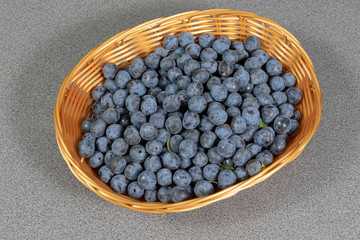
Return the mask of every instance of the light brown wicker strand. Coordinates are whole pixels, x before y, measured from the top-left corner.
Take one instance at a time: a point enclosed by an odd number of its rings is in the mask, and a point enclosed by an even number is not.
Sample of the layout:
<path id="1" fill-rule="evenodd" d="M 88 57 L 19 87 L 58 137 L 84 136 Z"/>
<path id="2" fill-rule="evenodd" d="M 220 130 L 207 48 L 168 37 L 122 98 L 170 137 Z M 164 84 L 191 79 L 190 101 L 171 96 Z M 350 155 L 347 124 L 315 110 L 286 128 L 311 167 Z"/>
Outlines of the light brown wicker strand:
<path id="1" fill-rule="evenodd" d="M 89 52 L 66 77 L 60 89 L 54 111 L 54 118 L 56 130 L 56 136 L 60 151 L 73 174 L 87 187 L 106 200 L 123 207 L 142 212 L 153 213 L 181 212 L 196 209 L 229 197 L 266 179 L 298 156 L 316 131 L 320 123 L 322 102 L 322 96 L 311 60 L 298 41 L 293 35 L 272 20 L 247 12 L 224 9 L 214 9 L 210 10 L 187 12 L 163 18 L 155 19 L 119 33 Z M 281 62 L 285 70 L 293 73 L 297 79 L 297 85 L 303 92 L 303 101 L 296 106 L 302 113 L 302 118 L 299 134 L 291 140 L 289 145 L 285 152 L 274 159 L 274 163 L 257 175 L 235 185 L 206 197 L 192 199 L 179 203 L 164 204 L 159 202 L 151 203 L 133 199 L 125 195 L 115 193 L 110 187 L 100 181 L 97 174 L 77 153 L 77 144 L 82 134 L 79 127 L 81 123 L 87 116 L 91 116 L 91 91 L 98 85 L 105 82 L 100 69 L 106 62 L 115 62 L 120 68 L 129 64 L 131 59 L 137 56 L 144 57 L 160 45 L 162 39 L 168 34 L 176 34 L 185 30 L 191 32 L 197 39 L 201 33 L 210 32 L 217 36 L 226 35 L 232 40 L 243 40 L 250 35 L 255 35 L 262 40 L 261 47 Z"/>

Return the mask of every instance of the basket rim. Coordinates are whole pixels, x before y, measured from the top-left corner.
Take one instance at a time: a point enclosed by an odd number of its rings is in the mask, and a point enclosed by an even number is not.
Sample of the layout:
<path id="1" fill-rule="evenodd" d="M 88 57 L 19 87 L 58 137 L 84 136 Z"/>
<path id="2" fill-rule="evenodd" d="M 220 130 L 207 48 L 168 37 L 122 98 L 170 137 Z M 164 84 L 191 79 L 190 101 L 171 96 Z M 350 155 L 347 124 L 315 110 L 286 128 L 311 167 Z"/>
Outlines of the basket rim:
<path id="1" fill-rule="evenodd" d="M 137 211 L 152 213 L 179 212 L 187 211 L 202 207 L 212 203 L 232 196 L 239 192 L 265 180 L 276 172 L 285 165 L 295 159 L 303 150 L 319 127 L 321 118 L 322 102 L 322 95 L 312 62 L 310 58 L 297 39 L 290 32 L 274 21 L 251 12 L 226 9 L 209 9 L 211 10 L 192 11 L 184 12 L 169 16 L 154 19 L 125 30 L 115 35 L 93 49 L 86 54 L 67 75 L 60 88 L 54 110 L 54 120 L 56 133 L 56 137 L 59 149 L 65 161 L 72 172 L 78 180 L 101 197 L 115 204 Z M 166 204 L 161 202 L 151 203 L 139 201 L 124 195 L 109 191 L 100 187 L 89 177 L 85 174 L 78 165 L 71 161 L 72 157 L 63 139 L 63 131 L 61 125 L 61 118 L 60 113 L 62 100 L 64 96 L 65 91 L 77 70 L 85 66 L 99 53 L 110 44 L 114 44 L 114 40 L 140 28 L 147 27 L 170 19 L 179 21 L 181 17 L 193 14 L 197 16 L 203 13 L 205 14 L 234 15 L 241 16 L 244 18 L 248 17 L 276 27 L 286 36 L 286 38 L 292 41 L 300 55 L 307 60 L 312 76 L 312 88 L 313 94 L 317 89 L 316 99 L 316 103 L 321 116 L 315 120 L 312 130 L 298 144 L 296 151 L 292 152 L 292 157 L 288 160 L 287 154 L 283 156 L 277 161 L 272 164 L 255 176 L 206 197 L 189 199 L 183 202 Z M 114 196 L 121 199 L 123 202 L 113 200 Z M 185 205 L 190 205 L 185 208 L 180 208 Z"/>

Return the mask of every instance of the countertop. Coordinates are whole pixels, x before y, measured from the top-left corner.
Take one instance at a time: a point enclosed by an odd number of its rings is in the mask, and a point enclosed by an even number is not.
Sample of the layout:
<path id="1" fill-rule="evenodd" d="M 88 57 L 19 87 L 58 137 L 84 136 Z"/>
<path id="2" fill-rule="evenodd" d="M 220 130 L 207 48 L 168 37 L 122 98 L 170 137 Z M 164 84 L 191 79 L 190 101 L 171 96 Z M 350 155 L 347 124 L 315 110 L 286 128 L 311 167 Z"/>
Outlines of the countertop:
<path id="1" fill-rule="evenodd" d="M 359 160 L 360 112 L 359 102 L 360 80 L 360 46 L 359 41 L 360 1 L 268 1 L 208 0 L 99 1 L 11 1 L 1 0 L 0 5 L 0 159 L 0 190 L 0 239 L 242 239 L 360 239 L 360 187 Z M 265 181 L 239 193 L 233 197 L 190 212 L 160 215 L 140 213 L 114 205 L 104 200 L 81 184 L 70 172 L 57 147 L 53 117 L 53 110 L 59 88 L 67 74 L 86 53 L 115 34 L 149 20 L 182 12 L 211 8 L 226 8 L 249 11 L 274 20 L 294 34 L 312 59 L 323 96 L 322 120 L 319 129 L 300 156 Z"/>

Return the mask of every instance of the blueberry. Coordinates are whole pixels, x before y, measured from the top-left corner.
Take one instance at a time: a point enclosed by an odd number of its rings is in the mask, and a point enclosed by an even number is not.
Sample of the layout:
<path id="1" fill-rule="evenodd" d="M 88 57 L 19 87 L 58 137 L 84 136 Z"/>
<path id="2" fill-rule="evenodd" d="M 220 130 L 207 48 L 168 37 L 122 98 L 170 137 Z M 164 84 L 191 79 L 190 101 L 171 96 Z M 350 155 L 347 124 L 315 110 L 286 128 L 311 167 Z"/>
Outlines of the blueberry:
<path id="1" fill-rule="evenodd" d="M 223 165 L 225 165 L 233 167 L 234 165 L 231 158 L 226 158 L 228 159 L 224 159 L 221 163 Z"/>
<path id="2" fill-rule="evenodd" d="M 228 124 L 224 124 L 217 126 L 215 129 L 215 133 L 219 139 L 226 139 L 230 137 L 233 133 L 232 129 L 231 128 Z"/>
<path id="3" fill-rule="evenodd" d="M 249 57 L 249 53 L 245 50 L 236 50 L 238 54 L 238 62 L 245 62 Z"/>
<path id="4" fill-rule="evenodd" d="M 115 76 L 118 70 L 117 65 L 113 63 L 107 63 L 107 65 L 106 63 L 102 69 L 104 77 L 108 79 L 114 79 Z"/>
<path id="5" fill-rule="evenodd" d="M 226 110 L 226 111 L 228 115 L 228 117 L 233 118 L 239 116 L 241 116 L 241 113 L 239 108 L 237 107 L 232 106 L 230 107 Z"/>
<path id="6" fill-rule="evenodd" d="M 251 155 L 251 157 L 255 157 L 257 154 L 261 152 L 262 148 L 262 147 L 254 143 L 249 143 L 246 147 L 246 149 L 250 151 Z"/>
<path id="7" fill-rule="evenodd" d="M 185 139 L 189 139 L 193 141 L 197 144 L 199 142 L 200 136 L 200 132 L 196 129 L 187 129 L 189 130 L 185 130 L 182 135 L 184 138 Z"/>
<path id="8" fill-rule="evenodd" d="M 157 195 L 157 191 L 155 190 L 146 190 L 144 196 L 145 201 L 148 202 L 157 202 L 158 200 Z"/>
<path id="9" fill-rule="evenodd" d="M 216 72 L 218 68 L 218 65 L 216 61 L 212 59 L 206 59 L 201 62 L 201 68 L 205 69 L 207 72 L 212 74 Z"/>
<path id="10" fill-rule="evenodd" d="M 115 84 L 120 88 L 126 88 L 126 87 L 128 83 L 129 81 L 130 83 L 131 78 L 130 74 L 126 71 L 124 70 L 120 70 L 116 75 L 115 80 Z"/>
<path id="11" fill-rule="evenodd" d="M 262 65 L 263 65 L 269 60 L 269 56 L 268 55 L 265 51 L 261 50 L 257 50 L 253 52 L 252 52 L 251 56 L 253 57 L 257 57 L 260 58 L 261 64 Z"/>
<path id="12" fill-rule="evenodd" d="M 185 47 L 189 44 L 194 43 L 194 38 L 192 34 L 187 31 L 184 31 L 179 34 L 178 39 L 180 46 Z"/>
<path id="13" fill-rule="evenodd" d="M 220 36 L 218 39 L 213 42 L 212 47 L 216 52 L 222 55 L 225 51 L 229 49 L 231 44 L 231 40 L 226 36 Z"/>
<path id="14" fill-rule="evenodd" d="M 235 41 L 231 43 L 231 48 L 237 50 L 245 50 L 244 44 L 240 41 Z"/>
<path id="15" fill-rule="evenodd" d="M 182 70 L 184 70 L 185 65 L 188 61 L 192 60 L 192 58 L 189 54 L 185 53 L 181 55 L 177 58 L 176 62 L 179 69 L 180 68 Z"/>
<path id="16" fill-rule="evenodd" d="M 154 155 L 159 155 L 161 153 L 163 145 L 159 140 L 154 140 L 156 139 L 152 140 L 151 140 L 146 143 L 146 150 L 149 154 Z"/>
<path id="17" fill-rule="evenodd" d="M 101 114 L 101 117 L 106 123 L 111 124 L 117 123 L 119 121 L 120 117 L 117 111 L 113 108 L 110 108 L 106 110 Z"/>
<path id="18" fill-rule="evenodd" d="M 155 53 L 152 53 L 148 55 L 145 59 L 145 63 L 148 68 L 153 69 L 157 69 L 159 66 L 160 61 L 161 57 L 159 55 Z"/>
<path id="19" fill-rule="evenodd" d="M 172 188 L 170 187 L 162 187 L 158 190 L 157 195 L 158 199 L 162 202 L 164 203 L 168 203 L 171 202 L 172 198 L 171 200 L 171 192 Z"/>
<path id="20" fill-rule="evenodd" d="M 96 168 L 101 166 L 102 165 L 103 165 L 104 156 L 103 153 L 96 151 L 95 151 L 93 155 L 88 158 L 88 163 L 91 168 Z"/>
<path id="21" fill-rule="evenodd" d="M 209 72 L 202 68 L 198 68 L 200 69 L 195 70 L 192 75 L 192 81 L 194 82 L 198 82 L 203 84 L 207 82 L 209 78 Z"/>
<path id="22" fill-rule="evenodd" d="M 240 88 L 243 88 L 247 86 L 247 85 L 250 81 L 250 76 L 249 72 L 246 71 L 244 67 L 242 67 L 238 69 L 234 74 L 234 79 L 235 77 L 238 81 L 239 79 L 240 84 Z"/>
<path id="23" fill-rule="evenodd" d="M 114 80 L 108 79 L 104 82 L 103 86 L 109 91 L 107 92 L 113 93 L 118 89 L 117 85 L 116 85 Z"/>
<path id="24" fill-rule="evenodd" d="M 198 59 L 200 55 L 201 49 L 201 48 L 198 44 L 192 43 L 188 45 L 187 45 L 185 49 L 185 52 L 189 55 L 194 59 Z"/>
<path id="25" fill-rule="evenodd" d="M 190 110 L 196 113 L 200 113 L 204 111 L 205 110 L 207 106 L 207 102 L 205 98 L 201 96 L 194 96 L 190 98 L 188 102 L 188 106 L 189 110 Z"/>
<path id="26" fill-rule="evenodd" d="M 154 52 L 154 53 L 159 55 L 159 56 L 163 58 L 168 56 L 168 50 L 165 49 L 161 47 L 162 48 L 157 48 Z"/>
<path id="27" fill-rule="evenodd" d="M 234 69 L 234 63 L 231 62 L 227 60 L 224 60 L 220 62 L 218 66 L 218 71 L 220 75 L 225 77 L 229 76 L 233 73 Z"/>
<path id="28" fill-rule="evenodd" d="M 204 152 L 200 152 L 198 151 L 192 159 L 192 163 L 196 166 L 200 167 L 204 167 L 208 162 L 208 157 Z"/>
<path id="29" fill-rule="evenodd" d="M 155 173 L 156 172 L 160 169 L 162 168 L 162 166 L 160 158 L 157 156 L 149 156 L 145 159 L 144 164 L 144 168 L 147 170 L 151 171 Z"/>
<path id="30" fill-rule="evenodd" d="M 265 129 L 261 128 L 263 129 L 258 130 L 254 135 L 254 142 L 258 145 L 262 147 L 267 147 L 273 143 L 275 135 L 271 132 L 269 130 Z"/>
<path id="31" fill-rule="evenodd" d="M 181 169 L 185 169 L 189 168 L 192 164 L 192 162 L 190 158 L 187 158 L 181 157 L 181 161 L 180 166 Z"/>
<path id="32" fill-rule="evenodd" d="M 180 143 L 179 148 L 179 155 L 182 157 L 187 158 L 191 158 L 196 154 L 197 150 L 197 144 L 193 141 L 189 139 L 185 139 Z"/>
<path id="33" fill-rule="evenodd" d="M 294 119 L 290 119 L 290 129 L 288 133 L 289 136 L 292 137 L 296 136 L 299 130 L 299 123 Z"/>
<path id="34" fill-rule="evenodd" d="M 200 122 L 199 126 L 199 130 L 203 132 L 210 131 L 212 130 L 214 126 L 208 119 L 209 118 L 205 118 L 203 117 Z"/>
<path id="35" fill-rule="evenodd" d="M 205 49 L 201 51 L 200 58 L 202 62 L 213 60 L 216 62 L 215 60 L 217 59 L 217 52 L 213 49 L 209 47 L 210 48 L 205 48 Z M 217 63 L 216 64 L 217 66 Z"/>
<path id="36" fill-rule="evenodd" d="M 160 62 L 160 68 L 165 71 L 168 71 L 171 67 L 175 67 L 176 65 L 176 63 L 174 59 L 170 57 L 167 57 L 163 58 Z"/>
<path id="37" fill-rule="evenodd" d="M 247 124 L 253 126 L 259 126 L 259 125 L 261 121 L 259 110 L 254 107 L 247 107 L 243 110 L 242 115 L 242 117 L 245 118 Z"/>
<path id="38" fill-rule="evenodd" d="M 114 191 L 121 194 L 126 192 L 129 181 L 123 174 L 118 174 L 120 175 L 116 175 L 113 177 L 112 178 L 110 182 L 110 186 L 112 187 Z"/>
<path id="39" fill-rule="evenodd" d="M 254 51 L 259 49 L 260 45 L 260 39 L 258 37 L 254 36 L 250 36 L 246 38 L 245 43 L 245 45 L 244 43 L 246 49 L 250 52 L 254 52 Z"/>
<path id="40" fill-rule="evenodd" d="M 285 86 L 285 81 L 282 77 L 278 76 L 275 76 L 270 78 L 269 83 L 270 88 L 274 91 L 280 91 L 284 90 Z"/>
<path id="41" fill-rule="evenodd" d="M 223 84 L 229 92 L 233 93 L 237 93 L 240 88 L 240 81 L 233 77 L 227 77 L 223 82 Z"/>
<path id="42" fill-rule="evenodd" d="M 269 94 L 271 93 L 271 89 L 270 88 L 266 83 L 264 83 L 254 86 L 253 93 L 256 97 L 257 96 L 265 94 Z"/>
<path id="43" fill-rule="evenodd" d="M 215 100 L 211 97 L 211 93 L 209 92 L 204 92 L 206 93 L 202 93 L 204 94 L 202 95 L 205 99 L 207 103 L 210 103 L 214 101 Z"/>
<path id="44" fill-rule="evenodd" d="M 264 106 L 261 110 L 261 118 L 265 123 L 269 123 L 273 121 L 279 114 L 279 110 L 276 106 L 272 105 L 266 105 L 268 106 Z"/>
<path id="45" fill-rule="evenodd" d="M 192 59 L 192 60 L 187 61 L 184 66 L 184 73 L 189 76 L 193 76 L 191 75 L 195 72 L 194 71 L 200 68 L 200 63 L 197 61 Z"/>
<path id="46" fill-rule="evenodd" d="M 189 97 L 196 96 L 201 96 L 203 93 L 203 85 L 201 83 L 195 82 L 191 82 L 193 83 L 190 83 L 187 89 L 187 93 Z"/>
<path id="47" fill-rule="evenodd" d="M 293 116 L 295 109 L 295 108 L 292 104 L 286 103 L 279 105 L 280 115 L 284 115 L 290 118 Z"/>
<path id="48" fill-rule="evenodd" d="M 175 84 L 170 84 L 166 87 L 165 91 L 166 91 L 172 95 L 175 95 L 179 89 L 177 85 Z"/>
<path id="49" fill-rule="evenodd" d="M 255 132 L 258 128 L 258 126 L 252 126 L 251 125 L 247 126 L 247 127 L 243 133 L 239 134 L 246 142 L 249 142 L 253 140 L 253 135 L 254 137 Z"/>
<path id="50" fill-rule="evenodd" d="M 141 81 L 137 80 L 133 80 L 129 82 L 127 86 L 127 89 L 130 94 L 135 94 L 139 96 L 140 97 L 146 94 L 146 87 Z"/>
<path id="51" fill-rule="evenodd" d="M 276 132 L 280 134 L 285 134 L 289 132 L 290 130 L 290 118 L 284 115 L 280 115 L 276 117 L 273 124 L 273 128 L 275 131 Z"/>
<path id="52" fill-rule="evenodd" d="M 156 186 L 157 181 L 156 176 L 153 172 L 148 170 L 145 170 L 139 174 L 137 180 L 138 185 L 142 188 L 146 190 L 154 190 Z"/>
<path id="53" fill-rule="evenodd" d="M 118 138 L 113 142 L 111 147 L 113 154 L 117 155 L 121 155 L 122 156 L 126 154 L 129 147 L 128 143 L 125 142 L 123 138 Z"/>
<path id="54" fill-rule="evenodd" d="M 251 80 L 252 83 L 256 85 L 261 84 L 263 84 L 267 82 L 269 77 L 266 72 L 261 69 L 255 69 L 257 70 L 253 70 L 250 74 Z"/>
<path id="55" fill-rule="evenodd" d="M 126 90 L 122 89 L 118 89 L 113 95 L 113 101 L 117 106 L 121 106 L 121 107 L 125 106 L 125 101 L 128 95 L 128 92 Z"/>
<path id="56" fill-rule="evenodd" d="M 163 128 L 165 123 L 165 115 L 159 113 L 155 113 L 151 115 L 149 119 L 149 123 L 155 124 L 153 125 L 157 128 Z"/>
<path id="57" fill-rule="evenodd" d="M 240 148 L 235 152 L 235 153 L 232 158 L 233 163 L 237 166 L 238 166 L 242 167 L 245 166 L 246 162 L 251 159 L 251 153 L 248 149 Z"/>
<path id="58" fill-rule="evenodd" d="M 99 101 L 106 93 L 106 89 L 102 86 L 99 86 L 95 88 L 92 92 L 92 97 L 95 101 Z"/>
<path id="59" fill-rule="evenodd" d="M 137 199 L 141 199 L 139 198 L 143 197 L 144 193 L 144 189 L 141 187 L 140 187 L 138 183 L 134 181 L 135 182 L 132 182 L 128 185 L 127 190 L 128 195 L 132 198 Z"/>
<path id="60" fill-rule="evenodd" d="M 209 162 L 213 164 L 217 164 L 222 162 L 224 158 L 220 155 L 218 151 L 218 147 L 212 147 L 214 148 L 210 148 L 207 153 L 208 158 Z"/>
<path id="61" fill-rule="evenodd" d="M 114 174 L 107 166 L 102 166 L 98 171 L 98 173 L 99 177 L 102 182 L 107 183 L 110 181 Z"/>
<path id="62" fill-rule="evenodd" d="M 219 125 L 223 124 L 227 121 L 228 117 L 226 111 L 225 111 L 221 109 L 216 109 L 214 110 L 209 112 L 209 116 L 208 114 L 209 120 L 210 122 L 215 125 Z"/>
<path id="63" fill-rule="evenodd" d="M 139 128 L 145 123 L 146 123 L 147 119 L 146 121 L 146 116 L 143 112 L 139 111 L 134 111 L 136 112 L 133 112 L 130 118 L 130 120 L 132 124 L 133 125 L 137 128 Z"/>
<path id="64" fill-rule="evenodd" d="M 132 77 L 136 79 L 140 77 L 146 69 L 146 66 L 143 60 L 137 57 L 133 59 L 132 62 L 129 67 L 129 72 Z"/>
<path id="65" fill-rule="evenodd" d="M 210 195 L 214 193 L 214 189 L 213 185 L 210 182 L 203 180 L 196 182 L 194 189 L 194 192 L 197 197 L 204 197 Z"/>
<path id="66" fill-rule="evenodd" d="M 272 59 L 268 61 L 265 66 L 266 70 L 270 77 L 271 76 L 276 76 L 280 75 L 282 71 L 282 67 L 281 63 L 274 59 Z"/>
<path id="67" fill-rule="evenodd" d="M 119 174 L 123 172 L 125 168 L 127 163 L 125 159 L 121 156 L 116 156 L 110 161 L 109 168 L 114 174 Z"/>
<path id="68" fill-rule="evenodd" d="M 246 180 L 248 177 L 248 175 L 246 169 L 243 167 L 236 167 L 234 170 L 234 172 L 236 176 L 237 180 L 242 181 Z"/>
<path id="69" fill-rule="evenodd" d="M 141 101 L 139 96 L 135 94 L 131 94 L 126 98 L 125 105 L 128 110 L 128 111 L 132 112 L 137 111 L 140 109 L 140 103 Z"/>
<path id="70" fill-rule="evenodd" d="M 138 163 L 130 163 L 125 167 L 124 174 L 129 180 L 136 180 L 138 176 L 143 169 L 141 165 Z"/>
<path id="71" fill-rule="evenodd" d="M 111 145 L 111 141 L 107 138 L 105 137 L 101 137 L 97 139 L 96 142 L 95 147 L 96 145 L 96 150 L 102 152 L 108 152 L 106 151 L 110 150 Z"/>
<path id="72" fill-rule="evenodd" d="M 222 60 L 227 60 L 233 63 L 233 64 L 237 63 L 239 59 L 238 60 L 238 55 L 237 51 L 233 50 L 231 50 L 229 49 L 224 52 L 222 56 Z"/>
<path id="73" fill-rule="evenodd" d="M 206 48 L 211 47 L 214 41 L 215 41 L 215 36 L 210 33 L 206 33 L 202 34 L 199 38 L 199 44 L 202 48 Z"/>
<path id="74" fill-rule="evenodd" d="M 158 170 L 156 174 L 158 184 L 161 186 L 167 186 L 172 184 L 172 173 L 169 169 L 165 168 L 161 168 L 163 169 Z"/>
<path id="75" fill-rule="evenodd" d="M 157 110 L 157 105 L 156 98 L 150 95 L 145 95 L 148 96 L 148 97 L 143 100 L 141 104 L 140 108 L 143 113 L 148 116 L 154 114 Z"/>
<path id="76" fill-rule="evenodd" d="M 236 150 L 236 145 L 232 140 L 228 139 L 222 139 L 218 144 L 217 150 L 219 155 L 225 158 L 229 158 L 233 156 Z"/>
<path id="77" fill-rule="evenodd" d="M 121 118 L 120 119 L 118 123 L 124 128 L 125 128 L 130 125 L 130 116 L 128 115 L 123 115 L 119 117 Z"/>
<path id="78" fill-rule="evenodd" d="M 165 122 L 165 126 L 167 130 L 168 130 L 170 134 L 178 134 L 182 129 L 182 123 L 180 118 L 176 116 L 170 116 Z"/>
<path id="79" fill-rule="evenodd" d="M 235 144 L 237 149 L 238 148 L 245 148 L 245 142 L 246 141 L 242 140 L 242 137 L 238 135 L 234 134 L 229 138 L 229 139 L 233 141 Z"/>
<path id="80" fill-rule="evenodd" d="M 272 144 L 269 149 L 272 153 L 276 155 L 280 154 L 284 152 L 288 143 L 288 136 L 286 135 L 276 135 Z"/>
<path id="81" fill-rule="evenodd" d="M 175 170 L 179 168 L 180 164 L 180 158 L 176 153 L 172 152 L 167 152 L 161 156 L 162 160 L 163 166 L 169 169 L 170 170 Z"/>
<path id="82" fill-rule="evenodd" d="M 185 187 L 190 184 L 192 179 L 190 174 L 184 170 L 182 169 L 177 169 L 173 175 L 173 181 L 176 185 Z"/>
<path id="83" fill-rule="evenodd" d="M 175 82 L 178 77 L 181 76 L 182 76 L 182 71 L 177 67 L 171 67 L 168 71 L 168 75 L 167 75 L 169 80 L 172 82 Z"/>
<path id="84" fill-rule="evenodd" d="M 183 118 L 182 123 L 183 127 L 186 129 L 193 129 L 197 127 L 199 125 L 200 121 L 200 117 L 198 113 L 190 111 L 186 111 Z"/>
<path id="85" fill-rule="evenodd" d="M 83 133 L 89 133 L 90 131 L 91 124 L 93 123 L 94 119 L 86 119 L 82 122 L 81 127 L 81 129 Z"/>
<path id="86" fill-rule="evenodd" d="M 196 183 L 198 181 L 204 180 L 203 179 L 202 169 L 201 168 L 197 166 L 194 166 L 190 168 L 188 172 L 191 177 L 191 182 Z"/>
<path id="87" fill-rule="evenodd" d="M 185 188 L 181 186 L 176 186 L 172 188 L 170 192 L 171 200 L 175 203 L 181 202 L 188 199 L 190 196 L 190 195 L 189 191 Z"/>
<path id="88" fill-rule="evenodd" d="M 215 133 L 209 130 L 201 134 L 200 139 L 200 143 L 202 147 L 207 148 L 211 148 L 214 144 L 216 140 L 216 138 L 217 138 Z"/>
<path id="89" fill-rule="evenodd" d="M 254 86 L 255 85 L 251 83 L 247 83 L 245 87 L 241 87 L 239 91 L 241 93 L 251 93 L 253 90 Z"/>
<path id="90" fill-rule="evenodd" d="M 135 145 L 140 143 L 141 139 L 139 132 L 135 126 L 131 125 L 130 125 L 125 129 L 124 134 L 124 138 L 125 142 L 129 144 L 130 145 Z"/>
<path id="91" fill-rule="evenodd" d="M 225 170 L 227 169 L 220 171 L 219 175 L 218 176 L 218 184 L 221 189 L 224 189 L 231 186 L 235 184 L 236 180 L 236 176 L 234 172 L 230 170 Z"/>
<path id="92" fill-rule="evenodd" d="M 266 166 L 269 166 L 273 161 L 273 155 L 269 150 L 265 150 L 261 152 L 256 156 L 256 159 Z"/>
<path id="93" fill-rule="evenodd" d="M 140 128 L 140 136 L 145 140 L 150 140 L 155 139 L 158 133 L 158 129 L 156 128 L 154 124 L 150 123 L 144 123 Z"/>
<path id="94" fill-rule="evenodd" d="M 104 157 L 104 162 L 107 167 L 110 167 L 110 164 L 113 158 L 117 156 L 111 151 L 113 150 L 111 150 L 107 152 Z"/>
<path id="95" fill-rule="evenodd" d="M 281 76 L 284 78 L 285 82 L 285 86 L 289 88 L 294 86 L 296 82 L 296 80 L 295 76 L 291 73 L 286 73 Z"/>
<path id="96" fill-rule="evenodd" d="M 190 84 L 191 83 L 191 79 L 187 76 L 180 76 L 176 79 L 176 83 L 180 89 L 186 90 Z"/>
<path id="97" fill-rule="evenodd" d="M 164 38 L 163 43 L 163 45 L 165 49 L 172 51 L 176 49 L 178 46 L 178 38 L 174 35 L 168 35 Z"/>
<path id="98" fill-rule="evenodd" d="M 180 46 L 179 46 L 168 56 L 174 59 L 175 60 L 177 60 L 181 55 L 185 53 L 185 48 L 184 48 Z"/>
<path id="99" fill-rule="evenodd" d="M 170 145 L 171 150 L 176 153 L 179 153 L 179 147 L 182 140 L 183 142 L 183 137 L 179 135 L 176 135 L 172 136 L 169 143 Z"/>
<path id="100" fill-rule="evenodd" d="M 261 62 L 260 58 L 256 57 L 251 57 L 249 58 L 245 61 L 244 66 L 245 70 L 247 70 L 249 72 L 257 70 L 261 68 Z"/>
<path id="101" fill-rule="evenodd" d="M 90 127 L 90 133 L 96 138 L 100 138 L 98 137 L 104 136 L 106 128 L 107 125 L 105 121 L 101 119 L 98 119 L 93 122 Z"/>
<path id="102" fill-rule="evenodd" d="M 220 84 L 212 86 L 211 90 L 211 94 L 212 98 L 216 101 L 222 102 L 223 101 L 227 98 L 228 94 L 227 88 L 222 84 Z"/>
<path id="103" fill-rule="evenodd" d="M 297 110 L 295 110 L 293 115 L 292 118 L 299 122 L 301 119 L 301 112 Z"/>
<path id="104" fill-rule="evenodd" d="M 169 95 L 171 96 L 167 96 L 163 101 L 162 105 L 164 110 L 168 112 L 173 112 L 177 111 L 180 107 L 180 102 L 177 98 L 176 95 Z"/>
<path id="105" fill-rule="evenodd" d="M 240 106 L 242 103 L 242 99 L 241 95 L 235 92 L 233 92 L 229 94 L 225 102 L 225 105 L 228 107 L 240 107 Z"/>
<path id="106" fill-rule="evenodd" d="M 159 79 L 158 86 L 164 91 L 167 85 L 171 83 L 170 82 L 167 78 L 167 72 L 165 72 L 165 75 L 160 77 Z M 162 71 L 163 70 L 159 70 L 159 75 Z"/>
<path id="107" fill-rule="evenodd" d="M 145 159 L 147 157 L 147 153 L 144 146 L 140 145 L 135 145 L 131 147 L 129 153 L 131 158 L 133 162 L 140 163 L 142 163 Z"/>
<path id="108" fill-rule="evenodd" d="M 286 92 L 287 98 L 289 103 L 294 104 L 296 104 L 300 102 L 302 98 L 302 94 L 301 90 L 295 87 L 291 87 L 286 90 Z"/>
<path id="109" fill-rule="evenodd" d="M 208 180 L 209 181 L 215 181 L 217 178 L 220 171 L 220 167 L 216 164 L 207 164 L 203 169 L 203 173 L 204 179 Z"/>
<path id="110" fill-rule="evenodd" d="M 284 92 L 278 91 L 276 91 L 271 94 L 272 98 L 273 96 L 274 101 L 274 105 L 277 106 L 278 106 L 282 104 L 287 102 L 287 96 Z"/>
<path id="111" fill-rule="evenodd" d="M 216 110 L 225 110 L 225 106 L 219 102 L 214 101 L 210 103 L 208 107 L 207 111 L 208 115 L 211 111 Z"/>
<path id="112" fill-rule="evenodd" d="M 260 162 L 261 161 L 259 161 L 255 159 L 251 159 L 251 161 L 250 159 L 246 165 L 246 169 L 248 173 L 248 175 L 253 176 L 259 173 L 260 171 L 261 173 L 262 166 Z"/>
<path id="113" fill-rule="evenodd" d="M 258 95 L 257 98 L 259 102 L 260 106 L 272 105 L 274 102 L 274 100 L 272 96 L 268 94 L 260 94 L 262 95 Z"/>
<path id="114" fill-rule="evenodd" d="M 146 87 L 151 88 L 155 88 L 157 85 L 159 81 L 158 74 L 155 70 L 146 70 L 142 75 L 142 79 L 141 77 L 142 82 Z"/>
<path id="115" fill-rule="evenodd" d="M 114 108 L 115 106 L 115 105 L 113 101 L 113 94 L 111 93 L 107 93 L 101 98 L 100 102 L 101 108 L 105 109 L 103 110 L 110 108 Z"/>
<path id="116" fill-rule="evenodd" d="M 243 133 L 246 129 L 246 124 L 247 126 L 246 119 L 240 116 L 236 116 L 238 117 L 234 117 L 231 122 L 231 127 L 234 133 Z"/>
<path id="117" fill-rule="evenodd" d="M 170 96 L 171 94 L 166 91 L 164 91 L 160 92 L 157 96 L 156 95 L 157 101 L 159 104 L 163 104 L 164 101 L 166 97 Z"/>

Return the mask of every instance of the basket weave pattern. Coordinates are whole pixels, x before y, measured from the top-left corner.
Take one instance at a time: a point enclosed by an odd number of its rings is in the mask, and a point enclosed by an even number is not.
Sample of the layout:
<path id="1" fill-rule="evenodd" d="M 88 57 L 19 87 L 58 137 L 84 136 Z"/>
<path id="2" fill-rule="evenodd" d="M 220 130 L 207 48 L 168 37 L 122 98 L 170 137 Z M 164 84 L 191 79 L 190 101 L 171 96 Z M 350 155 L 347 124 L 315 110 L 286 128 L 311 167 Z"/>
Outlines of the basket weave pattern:
<path id="1" fill-rule="evenodd" d="M 195 209 L 229 197 L 264 180 L 269 177 L 300 154 L 318 128 L 321 116 L 322 96 L 311 60 L 298 41 L 292 34 L 273 21 L 252 13 L 225 9 L 214 9 L 210 10 L 186 12 L 168 17 L 152 20 L 122 32 L 111 38 L 88 53 L 66 77 L 60 89 L 54 111 L 54 116 L 57 140 L 60 151 L 73 174 L 87 187 L 103 198 L 117 205 L 138 211 L 152 213 L 180 212 Z M 296 86 L 303 91 L 303 100 L 295 107 L 302 112 L 302 118 L 298 135 L 291 140 L 285 152 L 274 159 L 274 163 L 258 174 L 242 182 L 206 197 L 191 199 L 183 202 L 167 204 L 159 202 L 151 203 L 133 199 L 125 195 L 115 193 L 108 185 L 101 182 L 96 172 L 77 154 L 77 144 L 82 136 L 80 125 L 85 118 L 92 116 L 91 109 L 92 104 L 91 91 L 105 81 L 101 71 L 102 66 L 108 62 L 116 63 L 119 69 L 129 64 L 134 57 L 144 57 L 159 47 L 164 37 L 169 34 L 177 34 L 183 31 L 190 31 L 196 39 L 203 33 L 209 32 L 216 36 L 227 35 L 232 41 L 237 40 L 244 41 L 247 36 L 254 35 L 261 39 L 261 48 L 281 62 L 283 66 L 283 71 L 288 71 L 294 74 L 297 80 Z"/>

